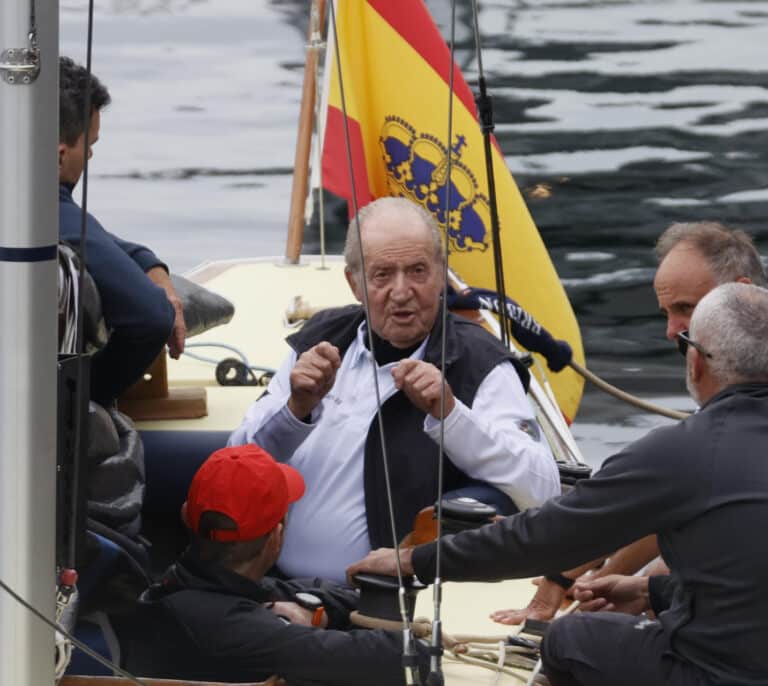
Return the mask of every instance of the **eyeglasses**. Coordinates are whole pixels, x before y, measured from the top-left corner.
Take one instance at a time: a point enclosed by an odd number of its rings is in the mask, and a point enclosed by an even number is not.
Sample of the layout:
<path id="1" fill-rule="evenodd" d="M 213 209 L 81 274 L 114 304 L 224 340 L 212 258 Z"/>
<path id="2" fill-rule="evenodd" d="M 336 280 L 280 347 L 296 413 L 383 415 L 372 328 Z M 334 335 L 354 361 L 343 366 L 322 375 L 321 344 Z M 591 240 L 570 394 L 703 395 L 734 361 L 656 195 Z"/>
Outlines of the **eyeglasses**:
<path id="1" fill-rule="evenodd" d="M 676 334 L 677 344 L 678 350 L 683 356 L 687 355 L 689 345 L 697 350 L 701 354 L 708 358 L 712 359 L 713 355 L 708 352 L 698 343 L 692 340 L 689 336 L 688 331 L 684 331 Z"/>

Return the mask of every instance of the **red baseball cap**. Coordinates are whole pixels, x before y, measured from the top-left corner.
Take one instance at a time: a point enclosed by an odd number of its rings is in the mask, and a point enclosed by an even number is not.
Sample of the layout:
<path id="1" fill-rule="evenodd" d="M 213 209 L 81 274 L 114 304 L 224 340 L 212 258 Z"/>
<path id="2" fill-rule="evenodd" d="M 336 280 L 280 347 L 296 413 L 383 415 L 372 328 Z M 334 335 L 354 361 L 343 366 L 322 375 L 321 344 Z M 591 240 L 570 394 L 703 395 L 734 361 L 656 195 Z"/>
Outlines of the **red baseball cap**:
<path id="1" fill-rule="evenodd" d="M 207 538 L 223 542 L 253 540 L 270 532 L 283 518 L 287 512 L 289 504 L 301 498 L 306 490 L 302 475 L 294 468 L 277 462 L 263 449 L 253 444 L 222 448 L 210 455 L 193 477 L 185 506 L 185 521 L 193 532 L 198 533 L 200 518 L 204 512 L 211 511 L 226 515 L 236 523 L 237 530 L 221 529 L 211 531 Z"/>

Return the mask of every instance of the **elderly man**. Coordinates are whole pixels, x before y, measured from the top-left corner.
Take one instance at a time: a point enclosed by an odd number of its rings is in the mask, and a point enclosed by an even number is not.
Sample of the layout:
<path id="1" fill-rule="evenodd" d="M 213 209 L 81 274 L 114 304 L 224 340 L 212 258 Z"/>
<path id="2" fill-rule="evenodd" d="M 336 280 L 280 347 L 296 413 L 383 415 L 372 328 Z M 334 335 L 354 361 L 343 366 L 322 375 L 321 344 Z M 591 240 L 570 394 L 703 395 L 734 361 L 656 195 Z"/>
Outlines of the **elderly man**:
<path id="1" fill-rule="evenodd" d="M 686 354 L 687 386 L 702 409 L 676 425 L 659 428 L 607 460 L 592 479 L 579 482 L 573 491 L 540 507 L 485 527 L 442 539 L 441 575 L 444 580 L 493 580 L 567 568 L 649 534 L 657 534 L 661 551 L 673 570 L 671 575 L 650 578 L 646 589 L 659 621 L 618 613 L 578 613 L 553 622 L 543 641 L 542 654 L 546 671 L 554 686 L 634 684 L 712 685 L 719 684 L 754 686 L 768 682 L 768 587 L 768 548 L 755 544 L 755 527 L 768 518 L 768 471 L 765 467 L 768 434 L 768 289 L 734 282 L 717 287 L 700 301 L 690 322 L 690 335 L 677 335 Z M 403 571 L 428 582 L 434 577 L 435 543 L 400 552 Z M 379 550 L 349 570 L 351 574 L 363 571 L 394 573 L 394 550 Z"/>
<path id="2" fill-rule="evenodd" d="M 666 317 L 666 337 L 674 342 L 678 333 L 687 331 L 692 313 L 699 300 L 717 285 L 732 282 L 752 283 L 765 287 L 768 283 L 762 261 L 749 235 L 741 230 L 729 228 L 717 222 L 672 223 L 657 240 L 655 251 L 659 266 L 653 283 L 660 310 Z M 542 620 L 550 619 L 560 607 L 566 591 L 578 576 L 593 565 L 586 565 L 542 580 L 533 599 L 526 608 L 501 610 L 492 614 L 493 620 L 506 624 L 519 624 L 529 617 Z M 632 544 L 612 555 L 608 562 L 590 578 L 636 572 L 660 553 L 654 536 Z"/>
<path id="3" fill-rule="evenodd" d="M 381 198 L 359 212 L 364 261 L 360 257 L 356 220 L 350 223 L 345 251 L 347 280 L 357 300 L 369 303 L 369 320 L 359 305 L 320 312 L 298 333 L 288 339 L 293 350 L 261 398 L 249 409 L 241 426 L 231 435 L 230 444 L 255 442 L 298 469 L 307 481 L 308 496 L 292 507 L 280 568 L 288 576 L 316 575 L 342 581 L 346 567 L 373 548 L 392 543 L 373 375 L 378 379 L 388 467 L 391 478 L 396 534 L 400 539 L 411 529 L 416 513 L 436 499 L 440 424 L 442 318 L 438 315 L 444 274 L 440 234 L 430 214 L 404 198 Z M 447 317 L 445 361 L 445 487 L 448 492 L 476 480 L 495 486 L 521 509 L 538 505 L 560 492 L 556 465 L 536 423 L 525 390 L 529 375 L 495 338 L 471 322 L 451 315 Z M 368 325 L 372 329 L 374 355 L 368 349 Z"/>

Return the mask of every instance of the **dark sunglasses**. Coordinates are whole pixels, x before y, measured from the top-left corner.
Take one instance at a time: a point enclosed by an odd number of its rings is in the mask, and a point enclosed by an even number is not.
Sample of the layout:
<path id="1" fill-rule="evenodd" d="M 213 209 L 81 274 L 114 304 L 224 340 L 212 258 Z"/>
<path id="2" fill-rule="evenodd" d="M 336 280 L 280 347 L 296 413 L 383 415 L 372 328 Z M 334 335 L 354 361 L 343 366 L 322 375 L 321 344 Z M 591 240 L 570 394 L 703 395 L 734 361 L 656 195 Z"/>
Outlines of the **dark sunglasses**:
<path id="1" fill-rule="evenodd" d="M 689 336 L 688 331 L 684 331 L 676 334 L 677 346 L 679 351 L 683 356 L 687 355 L 689 345 L 697 350 L 698 352 L 706 357 L 711 359 L 713 356 L 708 352 L 698 343 L 692 340 Z"/>

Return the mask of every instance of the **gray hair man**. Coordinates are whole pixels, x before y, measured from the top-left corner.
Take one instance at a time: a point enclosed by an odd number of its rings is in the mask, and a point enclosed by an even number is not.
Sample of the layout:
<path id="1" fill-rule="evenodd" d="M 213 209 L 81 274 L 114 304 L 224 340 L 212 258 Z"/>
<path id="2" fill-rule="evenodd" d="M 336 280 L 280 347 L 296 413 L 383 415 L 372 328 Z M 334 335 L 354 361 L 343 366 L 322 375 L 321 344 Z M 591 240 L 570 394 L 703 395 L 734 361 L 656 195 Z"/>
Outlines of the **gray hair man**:
<path id="1" fill-rule="evenodd" d="M 363 208 L 348 229 L 345 276 L 357 301 L 368 303 L 368 313 L 358 305 L 321 311 L 287 340 L 293 349 L 270 383 L 267 393 L 250 407 L 240 427 L 230 436 L 230 444 L 253 443 L 263 445 L 278 459 L 298 468 L 307 482 L 308 496 L 293 505 L 279 569 L 293 577 L 318 576 L 343 581 L 346 567 L 376 547 L 392 543 L 382 447 L 372 375 L 378 382 L 398 541 L 410 531 L 419 510 L 434 503 L 437 485 L 443 365 L 445 380 L 445 490 L 476 495 L 471 489 L 490 489 L 513 508 L 522 509 L 540 504 L 560 491 L 556 465 L 538 427 L 525 392 L 529 375 L 495 337 L 469 321 L 449 314 L 445 329 L 445 365 L 442 353 L 443 330 L 440 309 L 444 266 L 439 232 L 432 217 L 419 206 L 404 198 L 382 198 Z M 373 340 L 373 351 L 369 351 L 368 326 Z"/>
<path id="2" fill-rule="evenodd" d="M 763 286 L 767 285 L 765 270 L 759 254 L 748 234 L 741 230 L 729 228 L 718 222 L 673 223 L 658 239 L 655 250 L 659 265 L 654 281 L 654 286 L 661 312 L 667 317 L 666 337 L 673 342 L 678 332 L 687 330 L 692 312 L 699 300 L 717 285 L 735 281 Z"/>
<path id="3" fill-rule="evenodd" d="M 690 335 L 677 336 L 686 353 L 688 384 L 702 409 L 677 425 L 658 428 L 609 459 L 592 479 L 579 482 L 572 491 L 534 511 L 524 512 L 487 527 L 442 539 L 441 578 L 447 581 L 488 580 L 529 576 L 575 566 L 649 534 L 657 534 L 662 554 L 672 567 L 669 575 L 631 579 L 602 589 L 607 603 L 624 612 L 577 613 L 552 622 L 541 648 L 545 669 L 553 686 L 641 685 L 662 683 L 678 686 L 733 684 L 748 686 L 764 683 L 768 674 L 768 586 L 768 547 L 755 543 L 755 525 L 768 519 L 768 472 L 765 468 L 768 420 L 768 290 L 750 284 L 732 283 L 718 286 L 699 301 L 690 323 Z M 416 573 L 424 583 L 433 580 L 436 543 L 401 551 L 402 573 Z M 394 574 L 394 550 L 379 550 L 348 570 Z M 659 620 L 624 613 L 652 608 Z"/>

